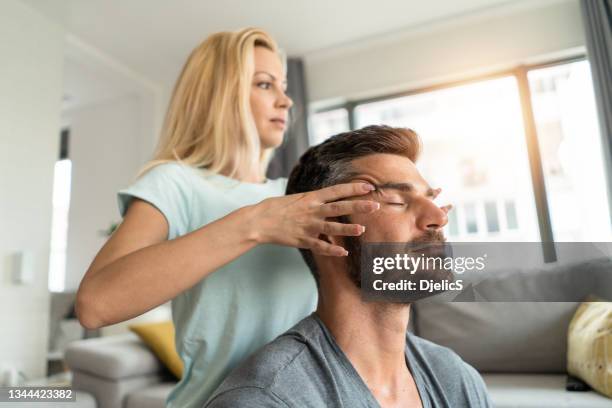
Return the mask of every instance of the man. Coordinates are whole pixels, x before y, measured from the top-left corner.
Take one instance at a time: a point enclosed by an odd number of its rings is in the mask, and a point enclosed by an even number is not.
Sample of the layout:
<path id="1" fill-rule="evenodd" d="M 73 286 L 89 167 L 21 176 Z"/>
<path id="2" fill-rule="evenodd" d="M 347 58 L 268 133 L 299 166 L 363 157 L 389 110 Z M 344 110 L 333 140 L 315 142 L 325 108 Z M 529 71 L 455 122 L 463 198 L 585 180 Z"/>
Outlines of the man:
<path id="1" fill-rule="evenodd" d="M 370 303 L 362 301 L 360 290 L 360 248 L 362 242 L 386 242 L 445 241 L 441 230 L 447 222 L 448 207 L 440 207 L 433 202 L 441 189 L 431 189 L 414 166 L 421 148 L 418 136 L 412 130 L 380 126 L 371 126 L 362 129 L 337 135 L 310 149 L 303 155 L 288 180 L 287 194 L 311 191 L 343 182 L 367 182 L 377 187 L 368 198 L 380 202 L 380 209 L 371 214 L 339 217 L 340 222 L 359 223 L 366 229 L 360 237 L 324 237 L 331 243 L 345 247 L 350 254 L 345 258 L 314 255 L 309 250 L 301 250 L 303 257 L 313 273 L 319 289 L 319 303 L 315 312 L 252 356 L 230 375 L 208 401 L 206 407 L 421 407 L 482 407 L 491 405 L 484 383 L 477 372 L 452 351 L 407 333 L 410 304 L 378 302 Z"/>

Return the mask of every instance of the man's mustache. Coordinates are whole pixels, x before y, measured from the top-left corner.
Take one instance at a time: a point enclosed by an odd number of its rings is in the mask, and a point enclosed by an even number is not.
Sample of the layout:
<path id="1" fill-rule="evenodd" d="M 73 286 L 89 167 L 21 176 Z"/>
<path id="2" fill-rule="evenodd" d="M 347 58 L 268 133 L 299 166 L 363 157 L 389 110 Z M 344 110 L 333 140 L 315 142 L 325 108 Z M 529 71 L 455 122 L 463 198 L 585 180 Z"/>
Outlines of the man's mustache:
<path id="1" fill-rule="evenodd" d="M 446 238 L 441 230 L 428 230 L 418 237 L 404 244 L 404 253 L 411 254 L 421 253 L 422 250 L 430 256 L 442 256 L 447 249 L 445 245 L 441 245 L 446 242 Z"/>
<path id="2" fill-rule="evenodd" d="M 411 243 L 441 243 L 446 242 L 446 238 L 441 230 L 427 230 L 424 234 L 412 240 Z"/>

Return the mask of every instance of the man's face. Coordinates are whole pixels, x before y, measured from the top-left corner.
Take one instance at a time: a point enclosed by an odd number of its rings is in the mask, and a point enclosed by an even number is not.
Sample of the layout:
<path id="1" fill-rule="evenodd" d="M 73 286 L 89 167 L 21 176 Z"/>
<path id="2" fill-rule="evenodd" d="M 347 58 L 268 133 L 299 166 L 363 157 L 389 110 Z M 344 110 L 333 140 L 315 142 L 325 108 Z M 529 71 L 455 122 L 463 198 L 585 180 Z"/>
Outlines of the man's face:
<path id="1" fill-rule="evenodd" d="M 350 181 L 366 181 L 380 188 L 369 194 L 355 199 L 370 199 L 380 203 L 380 210 L 370 214 L 358 214 L 350 217 L 350 222 L 366 226 L 365 233 L 359 237 L 344 237 L 345 248 L 349 251 L 348 264 L 348 272 L 352 281 L 360 288 L 360 262 L 362 242 L 441 242 L 445 240 L 442 231 L 447 222 L 448 207 L 439 207 L 434 201 L 441 189 L 432 189 L 420 174 L 412 161 L 405 157 L 389 154 L 376 154 L 363 157 L 352 162 L 352 168 L 358 175 Z"/>

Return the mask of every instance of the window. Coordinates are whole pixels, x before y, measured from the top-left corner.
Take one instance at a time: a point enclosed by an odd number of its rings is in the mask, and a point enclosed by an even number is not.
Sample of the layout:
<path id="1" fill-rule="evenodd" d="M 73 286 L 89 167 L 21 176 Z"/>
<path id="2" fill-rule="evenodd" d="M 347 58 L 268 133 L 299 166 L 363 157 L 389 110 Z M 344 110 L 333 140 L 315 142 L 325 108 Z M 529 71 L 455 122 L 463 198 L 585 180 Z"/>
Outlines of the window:
<path id="1" fill-rule="evenodd" d="M 448 235 L 453 236 L 453 237 L 459 235 L 459 223 L 457 213 L 458 212 L 456 208 L 454 210 L 449 212 L 448 217 Z"/>
<path id="2" fill-rule="evenodd" d="M 69 130 L 63 130 L 61 135 L 60 152 L 60 160 L 56 162 L 54 172 L 53 194 L 52 203 L 52 219 L 48 285 L 51 292 L 62 292 L 65 288 L 67 239 L 71 184 L 72 162 L 67 158 L 68 154 L 68 146 Z"/>
<path id="3" fill-rule="evenodd" d="M 513 200 L 506 200 L 504 204 L 505 213 L 506 219 L 506 229 L 518 229 L 518 223 L 517 219 L 516 208 Z"/>
<path id="4" fill-rule="evenodd" d="M 340 108 L 317 113 L 311 116 L 311 139 L 310 141 L 311 145 L 319 144 L 332 135 L 350 130 L 349 129 L 348 109 Z"/>
<path id="5" fill-rule="evenodd" d="M 610 241 L 612 237 L 601 140 L 598 126 L 590 67 L 586 60 L 533 70 L 528 73 L 533 108 L 552 227 L 554 240 L 558 242 L 597 241 Z"/>
<path id="6" fill-rule="evenodd" d="M 476 214 L 476 207 L 474 203 L 469 203 L 464 206 L 466 229 L 468 234 L 474 234 L 478 232 L 478 226 Z"/>
<path id="7" fill-rule="evenodd" d="M 611 241 L 612 236 L 602 149 L 588 61 L 576 58 L 538 66 L 522 67 L 484 79 L 435 87 L 367 101 L 352 101 L 344 107 L 318 113 L 313 116 L 315 127 L 312 143 L 318 143 L 337 131 L 330 131 L 332 123 L 343 130 L 349 126 L 349 118 L 354 118 L 355 129 L 376 123 L 412 128 L 420 134 L 424 143 L 423 153 L 417 165 L 433 187 L 443 187 L 440 203 L 452 203 L 454 207 L 450 214 L 446 232 L 451 240 L 542 241 Z M 538 181 L 538 172 L 531 173 L 531 169 L 542 169 L 543 180 Z M 528 125 L 533 114 L 535 133 Z"/>
<path id="8" fill-rule="evenodd" d="M 538 240 L 537 220 L 530 177 L 525 138 L 521 117 L 521 106 L 515 77 L 509 76 L 500 78 L 358 105 L 355 110 L 357 128 L 373 124 L 384 124 L 412 128 L 420 134 L 423 140 L 424 148 L 417 165 L 432 186 L 443 188 L 439 203 L 451 203 L 462 209 L 464 228 L 457 234 L 452 234 L 448 224 L 446 234 L 453 240 L 475 241 L 484 239 L 534 241 Z M 518 206 L 521 228 L 501 230 L 497 214 L 497 202 L 513 198 Z"/>
<path id="9" fill-rule="evenodd" d="M 487 223 L 487 231 L 491 233 L 500 232 L 499 221 L 497 211 L 497 203 L 494 201 L 489 201 L 484 203 L 485 207 L 485 211 Z"/>

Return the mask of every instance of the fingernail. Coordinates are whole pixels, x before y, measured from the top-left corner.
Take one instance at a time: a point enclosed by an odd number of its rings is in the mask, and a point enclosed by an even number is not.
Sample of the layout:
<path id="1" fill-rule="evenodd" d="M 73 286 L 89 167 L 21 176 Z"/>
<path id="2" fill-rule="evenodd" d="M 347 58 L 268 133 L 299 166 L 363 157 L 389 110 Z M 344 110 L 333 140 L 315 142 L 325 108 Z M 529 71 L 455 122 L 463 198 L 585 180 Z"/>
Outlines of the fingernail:
<path id="1" fill-rule="evenodd" d="M 364 191 L 371 191 L 375 190 L 375 186 L 371 185 L 373 184 L 364 183 L 363 186 Z"/>
<path id="2" fill-rule="evenodd" d="M 338 256 L 345 256 L 346 251 L 342 248 L 334 248 L 333 253 L 333 255 Z"/>
<path id="3" fill-rule="evenodd" d="M 345 250 L 343 256 L 348 256 L 349 252 Z"/>
<path id="4" fill-rule="evenodd" d="M 364 233 L 366 228 L 366 227 L 362 225 L 361 228 L 362 226 L 362 231 L 360 232 Z"/>

